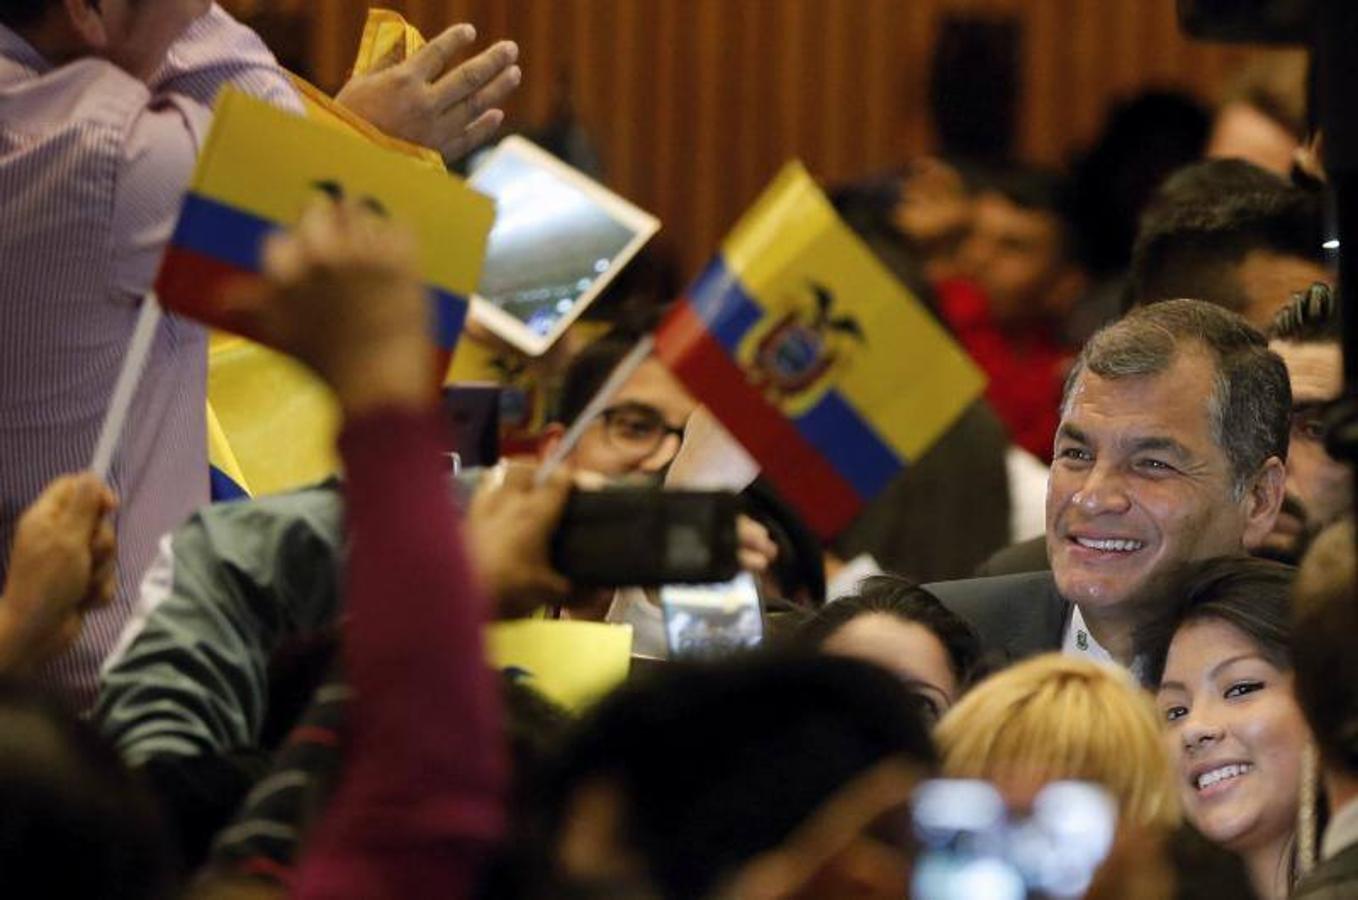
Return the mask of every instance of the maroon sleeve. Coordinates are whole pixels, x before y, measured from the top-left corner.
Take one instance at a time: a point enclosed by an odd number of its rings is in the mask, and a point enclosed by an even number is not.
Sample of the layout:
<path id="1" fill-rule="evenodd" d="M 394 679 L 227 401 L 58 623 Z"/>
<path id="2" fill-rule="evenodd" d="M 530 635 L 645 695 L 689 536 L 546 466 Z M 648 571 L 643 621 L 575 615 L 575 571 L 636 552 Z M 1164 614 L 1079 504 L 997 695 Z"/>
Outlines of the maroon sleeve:
<path id="1" fill-rule="evenodd" d="M 349 680 L 354 692 L 346 763 L 338 790 L 307 849 L 296 883 L 295 896 L 310 898 L 456 898 L 469 896 L 479 862 L 502 831 L 503 759 L 495 678 L 485 662 L 481 631 L 487 608 L 468 565 L 440 447 L 440 423 L 431 415 L 392 411 L 365 415 L 347 425 L 339 441 L 346 474 L 348 557 L 346 583 L 348 612 L 344 653 Z"/>

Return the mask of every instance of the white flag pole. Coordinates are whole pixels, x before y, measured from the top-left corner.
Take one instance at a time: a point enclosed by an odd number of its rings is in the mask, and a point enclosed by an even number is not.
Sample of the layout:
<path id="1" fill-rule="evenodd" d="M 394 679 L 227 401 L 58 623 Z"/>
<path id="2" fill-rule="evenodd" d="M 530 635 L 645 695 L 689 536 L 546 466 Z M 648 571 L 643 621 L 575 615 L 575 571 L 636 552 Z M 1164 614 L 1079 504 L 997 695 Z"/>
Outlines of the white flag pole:
<path id="1" fill-rule="evenodd" d="M 107 481 L 114 456 L 163 314 L 156 295 L 152 293 L 143 300 L 121 369 L 118 375 L 110 403 L 101 428 L 90 468 L 102 480 Z"/>

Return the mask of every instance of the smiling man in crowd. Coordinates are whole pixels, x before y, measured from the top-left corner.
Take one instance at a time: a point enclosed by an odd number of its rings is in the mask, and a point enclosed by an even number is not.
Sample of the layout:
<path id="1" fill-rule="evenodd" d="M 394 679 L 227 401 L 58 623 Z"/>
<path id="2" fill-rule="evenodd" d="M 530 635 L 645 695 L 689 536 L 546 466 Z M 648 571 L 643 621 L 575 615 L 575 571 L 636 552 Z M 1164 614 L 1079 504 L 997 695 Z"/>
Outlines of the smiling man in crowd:
<path id="1" fill-rule="evenodd" d="M 1132 666 L 1132 637 L 1137 627 L 1157 613 L 1140 601 L 1147 583 L 1177 563 L 1231 553 L 1259 543 L 1272 529 L 1283 500 L 1291 402 L 1287 370 L 1262 335 L 1233 313 L 1200 301 L 1177 300 L 1141 308 L 1095 335 L 1085 346 L 1067 382 L 1047 497 L 1047 547 L 1053 571 L 931 585 L 945 602 L 974 625 L 989 648 L 1016 659 L 1053 649 Z"/>

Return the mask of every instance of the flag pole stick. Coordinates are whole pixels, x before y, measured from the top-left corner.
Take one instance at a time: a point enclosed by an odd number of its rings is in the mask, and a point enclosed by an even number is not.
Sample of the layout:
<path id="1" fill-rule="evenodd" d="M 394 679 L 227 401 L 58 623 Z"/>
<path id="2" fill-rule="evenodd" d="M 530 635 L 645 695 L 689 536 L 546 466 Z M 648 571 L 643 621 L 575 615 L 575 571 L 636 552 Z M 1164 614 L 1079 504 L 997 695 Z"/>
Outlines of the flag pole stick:
<path id="1" fill-rule="evenodd" d="M 116 450 L 159 325 L 163 314 L 155 294 L 151 293 L 143 300 L 123 363 L 117 378 L 110 403 L 102 424 L 90 469 L 102 480 L 107 481 Z"/>
<path id="2" fill-rule="evenodd" d="M 599 415 L 623 384 L 650 354 L 654 347 L 654 336 L 647 335 L 623 358 L 574 422 L 548 457 L 539 468 L 534 482 L 540 486 L 546 482 L 574 448 L 585 431 Z"/>

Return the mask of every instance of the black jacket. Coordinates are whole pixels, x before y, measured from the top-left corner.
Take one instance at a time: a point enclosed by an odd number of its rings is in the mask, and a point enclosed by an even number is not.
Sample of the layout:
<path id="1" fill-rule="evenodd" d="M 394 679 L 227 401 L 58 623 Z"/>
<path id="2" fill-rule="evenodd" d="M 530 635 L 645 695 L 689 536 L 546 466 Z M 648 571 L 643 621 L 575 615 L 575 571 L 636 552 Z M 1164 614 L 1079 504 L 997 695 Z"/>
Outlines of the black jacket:
<path id="1" fill-rule="evenodd" d="M 925 586 L 951 610 L 970 623 L 980 638 L 984 652 L 995 662 L 1010 663 L 1045 652 L 1060 651 L 1073 606 L 1058 594 L 1051 572 L 1033 572 L 1021 574 L 933 583 Z"/>

